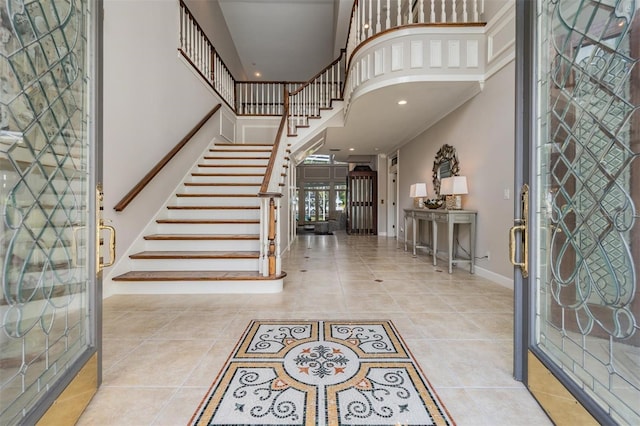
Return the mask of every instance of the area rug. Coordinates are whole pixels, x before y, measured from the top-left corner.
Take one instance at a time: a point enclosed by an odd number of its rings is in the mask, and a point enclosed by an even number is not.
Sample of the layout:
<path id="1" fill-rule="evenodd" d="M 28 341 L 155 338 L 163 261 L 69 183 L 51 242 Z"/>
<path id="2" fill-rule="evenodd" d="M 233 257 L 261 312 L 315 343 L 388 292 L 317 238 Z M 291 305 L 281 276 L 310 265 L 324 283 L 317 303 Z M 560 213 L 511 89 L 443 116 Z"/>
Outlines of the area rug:
<path id="1" fill-rule="evenodd" d="M 297 321 L 252 321 L 191 420 L 191 425 L 443 425 L 453 425 L 454 423 L 390 321 Z"/>

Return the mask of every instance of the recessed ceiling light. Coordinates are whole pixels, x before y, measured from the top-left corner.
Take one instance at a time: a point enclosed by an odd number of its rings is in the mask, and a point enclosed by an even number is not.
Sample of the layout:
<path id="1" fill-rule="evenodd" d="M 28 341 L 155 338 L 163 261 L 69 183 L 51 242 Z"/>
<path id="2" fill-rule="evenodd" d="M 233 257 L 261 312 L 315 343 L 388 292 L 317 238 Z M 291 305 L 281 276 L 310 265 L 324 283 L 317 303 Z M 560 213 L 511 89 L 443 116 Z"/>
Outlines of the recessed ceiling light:
<path id="1" fill-rule="evenodd" d="M 355 148 L 349 148 L 349 151 L 355 151 Z"/>
<path id="2" fill-rule="evenodd" d="M 369 24 L 367 23 L 364 24 L 364 29 L 368 29 L 369 28 Z"/>
<path id="3" fill-rule="evenodd" d="M 257 77 L 261 77 L 261 73 L 257 71 L 253 74 Z"/>
<path id="4" fill-rule="evenodd" d="M 407 103 L 407 101 L 405 100 L 400 100 L 396 103 L 398 103 L 398 105 L 406 105 Z"/>

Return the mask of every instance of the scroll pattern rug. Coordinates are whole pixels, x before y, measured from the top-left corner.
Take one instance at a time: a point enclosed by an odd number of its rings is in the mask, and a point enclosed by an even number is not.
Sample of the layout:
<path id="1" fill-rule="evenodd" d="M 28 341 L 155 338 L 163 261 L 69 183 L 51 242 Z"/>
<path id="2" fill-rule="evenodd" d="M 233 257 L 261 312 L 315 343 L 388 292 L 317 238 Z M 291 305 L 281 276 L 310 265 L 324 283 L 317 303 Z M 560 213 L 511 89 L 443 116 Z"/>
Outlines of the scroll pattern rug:
<path id="1" fill-rule="evenodd" d="M 191 420 L 191 425 L 436 425 L 454 425 L 453 421 L 437 397 L 390 321 L 252 321 L 203 401 Z"/>

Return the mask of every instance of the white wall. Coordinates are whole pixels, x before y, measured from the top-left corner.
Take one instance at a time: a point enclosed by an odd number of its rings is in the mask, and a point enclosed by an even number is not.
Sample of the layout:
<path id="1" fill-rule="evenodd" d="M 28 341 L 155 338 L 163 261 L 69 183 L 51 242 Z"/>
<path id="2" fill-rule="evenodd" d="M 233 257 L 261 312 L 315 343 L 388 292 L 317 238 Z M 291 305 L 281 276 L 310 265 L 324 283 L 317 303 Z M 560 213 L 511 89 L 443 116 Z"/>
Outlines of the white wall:
<path id="1" fill-rule="evenodd" d="M 401 148 L 399 152 L 399 204 L 401 209 L 413 207 L 409 194 L 409 186 L 416 182 L 427 182 L 430 198 L 433 193 L 432 170 L 435 154 L 444 143 L 456 148 L 460 165 L 460 174 L 468 177 L 469 194 L 463 197 L 463 208 L 478 210 L 477 243 L 477 256 L 481 257 L 490 251 L 490 260 L 478 260 L 477 266 L 486 271 L 486 275 L 497 274 L 498 282 L 505 283 L 512 279 L 513 269 L 508 259 L 508 231 L 513 222 L 514 118 L 515 84 L 515 66 L 513 61 L 488 80 L 482 92 L 432 127 Z M 511 199 L 504 199 L 504 189 L 509 191 Z M 403 226 L 403 220 L 399 218 L 399 228 Z M 403 231 L 399 238 L 405 239 Z M 438 246 L 446 247 L 444 242 Z"/>
<path id="2" fill-rule="evenodd" d="M 104 2 L 104 149 L 103 153 L 104 175 L 104 217 L 112 220 L 117 232 L 117 249 L 120 254 L 124 253 L 174 189 L 186 172 L 214 137 L 201 138 L 188 144 L 152 182 L 123 212 L 118 213 L 112 208 L 156 163 L 180 141 L 204 115 L 220 101 L 185 64 L 177 53 L 179 12 L 177 1 L 155 0 L 121 0 Z M 215 134 L 215 124 L 210 131 Z M 215 118 L 219 121 L 220 111 Z"/>

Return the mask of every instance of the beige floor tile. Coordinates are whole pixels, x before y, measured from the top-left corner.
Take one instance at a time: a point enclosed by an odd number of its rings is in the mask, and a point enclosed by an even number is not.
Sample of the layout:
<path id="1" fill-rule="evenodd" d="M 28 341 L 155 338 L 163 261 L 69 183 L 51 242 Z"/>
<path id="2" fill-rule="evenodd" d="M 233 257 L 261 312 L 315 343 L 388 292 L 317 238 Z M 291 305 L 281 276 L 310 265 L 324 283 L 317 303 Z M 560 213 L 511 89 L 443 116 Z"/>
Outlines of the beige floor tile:
<path id="1" fill-rule="evenodd" d="M 106 386 L 171 386 L 176 387 L 180 386 L 199 363 L 212 345 L 211 340 L 147 340 L 104 373 L 103 381 Z"/>
<path id="2" fill-rule="evenodd" d="M 103 384 L 78 421 L 77 426 L 94 426 L 98 425 L 113 426 L 136 426 L 151 425 L 158 414 L 171 399 L 177 388 L 165 387 L 117 387 L 107 386 Z"/>
<path id="3" fill-rule="evenodd" d="M 104 382 L 81 420 L 80 425 L 170 425 L 187 423 L 249 324 L 254 319 L 325 320 L 391 320 L 458 425 L 517 425 L 523 418 L 544 426 L 549 424 L 543 412 L 524 388 L 512 379 L 512 291 L 459 268 L 449 275 L 442 259 L 435 268 L 424 251 L 415 258 L 393 239 L 376 237 L 300 236 L 283 256 L 284 270 L 288 272 L 283 293 L 266 295 L 113 296 L 105 301 L 103 325 Z"/>
<path id="4" fill-rule="evenodd" d="M 172 397 L 159 412 L 155 420 L 152 424 L 155 426 L 165 426 L 186 425 L 195 413 L 200 403 L 207 394 L 208 387 L 183 387 L 178 389 Z"/>

